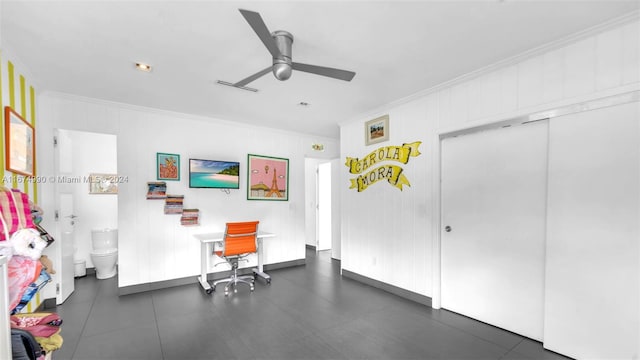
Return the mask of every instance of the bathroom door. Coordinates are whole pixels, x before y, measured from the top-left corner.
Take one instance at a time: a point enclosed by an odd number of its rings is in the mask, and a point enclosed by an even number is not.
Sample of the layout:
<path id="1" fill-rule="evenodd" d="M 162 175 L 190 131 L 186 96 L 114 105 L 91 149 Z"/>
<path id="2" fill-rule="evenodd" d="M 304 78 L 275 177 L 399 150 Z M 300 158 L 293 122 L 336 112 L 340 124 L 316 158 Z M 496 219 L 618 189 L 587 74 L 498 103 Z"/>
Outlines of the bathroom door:
<path id="1" fill-rule="evenodd" d="M 77 175 L 73 173 L 73 166 L 72 155 L 73 147 L 72 140 L 67 131 L 58 129 L 54 131 L 55 140 L 54 142 L 55 184 L 56 213 L 57 229 L 58 254 L 59 270 L 56 275 L 57 279 L 56 304 L 62 304 L 74 290 L 74 275 L 75 225 L 77 218 L 74 212 L 74 188 L 83 185 L 78 183 L 78 179 Z"/>

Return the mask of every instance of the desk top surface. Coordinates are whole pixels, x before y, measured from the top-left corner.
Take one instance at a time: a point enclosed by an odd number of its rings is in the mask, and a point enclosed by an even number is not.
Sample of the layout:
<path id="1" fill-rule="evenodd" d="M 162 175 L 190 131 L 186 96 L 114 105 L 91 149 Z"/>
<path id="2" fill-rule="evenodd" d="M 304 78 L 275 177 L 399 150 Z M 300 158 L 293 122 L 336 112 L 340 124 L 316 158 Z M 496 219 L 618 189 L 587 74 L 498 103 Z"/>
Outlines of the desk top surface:
<path id="1" fill-rule="evenodd" d="M 213 242 L 218 242 L 223 241 L 224 237 L 224 232 L 214 232 L 210 233 L 204 233 L 194 234 L 192 235 L 202 243 Z M 275 237 L 276 234 L 262 231 L 258 231 L 257 238 L 264 238 Z"/>

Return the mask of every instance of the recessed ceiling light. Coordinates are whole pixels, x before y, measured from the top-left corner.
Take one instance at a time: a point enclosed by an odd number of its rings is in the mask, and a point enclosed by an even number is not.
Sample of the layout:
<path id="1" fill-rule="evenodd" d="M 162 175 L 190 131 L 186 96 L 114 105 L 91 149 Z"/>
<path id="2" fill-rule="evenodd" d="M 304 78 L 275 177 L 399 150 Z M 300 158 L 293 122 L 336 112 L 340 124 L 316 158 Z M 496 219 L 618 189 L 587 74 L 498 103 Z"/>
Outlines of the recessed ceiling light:
<path id="1" fill-rule="evenodd" d="M 143 63 L 138 62 L 134 64 L 136 65 L 135 66 L 138 70 L 146 72 L 151 72 L 152 68 L 151 65 Z"/>

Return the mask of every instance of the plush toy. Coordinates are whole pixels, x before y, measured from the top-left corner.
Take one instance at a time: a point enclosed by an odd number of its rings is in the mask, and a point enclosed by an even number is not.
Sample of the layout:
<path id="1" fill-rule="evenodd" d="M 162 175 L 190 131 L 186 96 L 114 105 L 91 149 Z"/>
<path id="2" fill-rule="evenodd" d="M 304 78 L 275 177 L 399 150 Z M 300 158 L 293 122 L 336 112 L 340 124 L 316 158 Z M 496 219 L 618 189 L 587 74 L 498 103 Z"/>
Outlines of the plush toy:
<path id="1" fill-rule="evenodd" d="M 53 270 L 53 265 L 51 259 L 49 259 L 47 255 L 42 255 L 40 258 L 40 262 L 42 263 L 43 267 L 47 272 L 47 273 L 51 275 L 56 273 L 54 269 Z"/>
<path id="2" fill-rule="evenodd" d="M 36 230 L 31 228 L 25 228 L 17 231 L 11 235 L 10 241 L 13 246 L 13 255 L 20 255 L 28 257 L 34 260 L 38 260 L 42 254 L 42 250 L 47 246 L 47 242 L 40 237 L 40 233 Z"/>

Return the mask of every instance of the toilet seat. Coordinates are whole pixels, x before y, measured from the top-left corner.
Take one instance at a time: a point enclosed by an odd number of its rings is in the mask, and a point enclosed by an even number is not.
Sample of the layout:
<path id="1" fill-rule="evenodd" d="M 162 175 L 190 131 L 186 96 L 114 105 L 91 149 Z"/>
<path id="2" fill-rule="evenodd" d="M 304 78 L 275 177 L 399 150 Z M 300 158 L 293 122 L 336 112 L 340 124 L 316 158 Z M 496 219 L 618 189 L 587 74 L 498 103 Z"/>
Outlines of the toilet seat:
<path id="1" fill-rule="evenodd" d="M 109 248 L 105 249 L 95 249 L 91 251 L 90 255 L 95 256 L 108 256 L 112 255 L 117 254 L 118 250 L 117 248 Z"/>

